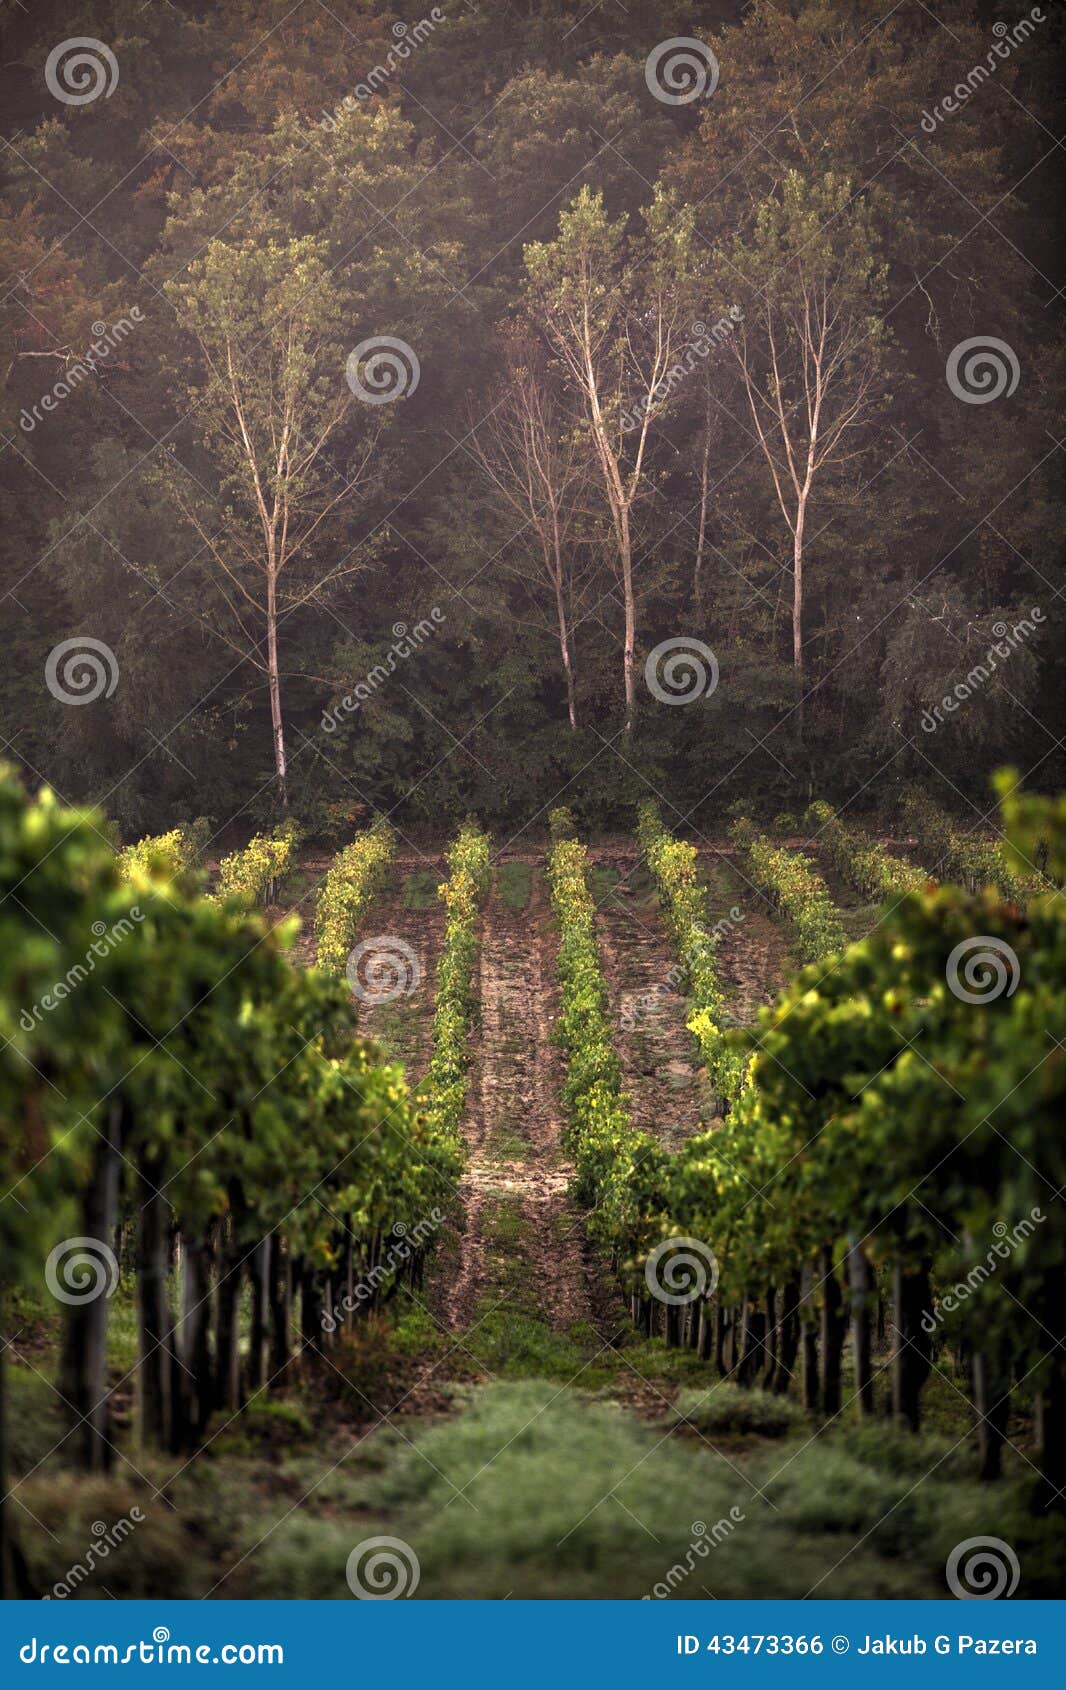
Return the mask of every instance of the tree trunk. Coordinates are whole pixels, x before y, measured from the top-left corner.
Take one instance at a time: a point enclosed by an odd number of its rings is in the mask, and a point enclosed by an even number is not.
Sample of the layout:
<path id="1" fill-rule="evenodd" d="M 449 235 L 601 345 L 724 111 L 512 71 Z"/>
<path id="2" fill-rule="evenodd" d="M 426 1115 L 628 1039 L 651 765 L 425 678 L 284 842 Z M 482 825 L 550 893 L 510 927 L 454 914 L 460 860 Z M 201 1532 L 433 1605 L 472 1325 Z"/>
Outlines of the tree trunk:
<path id="1" fill-rule="evenodd" d="M 700 511 L 693 579 L 693 601 L 698 607 L 700 595 L 702 566 L 705 547 L 708 502 L 710 446 L 711 442 L 711 392 L 709 380 L 705 379 L 705 397 L 703 443 L 700 484 Z"/>
<path id="2" fill-rule="evenodd" d="M 769 1286 L 766 1293 L 767 1312 L 766 1317 L 765 1363 L 761 1382 L 764 1389 L 771 1389 L 776 1375 L 778 1360 L 777 1343 L 778 1339 L 777 1298 L 776 1287 Z"/>
<path id="3" fill-rule="evenodd" d="M 917 1270 L 908 1272 L 897 1262 L 893 1268 L 893 1297 L 895 1309 L 896 1344 L 892 1360 L 892 1393 L 893 1413 L 917 1432 L 920 1425 L 920 1393 L 930 1371 L 931 1342 L 922 1325 L 922 1315 L 931 1305 L 929 1274 L 930 1265 L 927 1259 Z"/>
<path id="4" fill-rule="evenodd" d="M 1010 1404 L 1010 1366 L 994 1353 L 986 1350 L 974 1354 L 971 1365 L 974 1403 L 978 1416 L 977 1436 L 981 1479 L 989 1481 L 1000 1477 L 1002 1450 L 1006 1435 Z"/>
<path id="5" fill-rule="evenodd" d="M 798 1315 L 800 1288 L 798 1279 L 790 1279 L 782 1288 L 780 1302 L 777 1347 L 777 1366 L 771 1387 L 777 1394 L 787 1394 L 795 1368 L 800 1341 L 799 1319 Z"/>
<path id="6" fill-rule="evenodd" d="M 267 1382 L 266 1362 L 269 1316 L 271 1254 L 274 1238 L 269 1234 L 255 1246 L 250 1258 L 250 1273 L 252 1289 L 252 1312 L 249 1349 L 246 1371 L 247 1391 L 251 1396 L 259 1391 Z"/>
<path id="7" fill-rule="evenodd" d="M 1037 1487 L 1035 1502 L 1037 1508 L 1063 1512 L 1066 1508 L 1066 1363 L 1061 1345 L 1052 1349 L 1048 1359 L 1048 1375 L 1042 1391 L 1041 1418 L 1043 1435 L 1041 1464 L 1042 1484 Z M 1066 1273 L 1059 1267 L 1046 1272 L 1044 1303 L 1048 1331 L 1061 1333 L 1066 1327 Z"/>
<path id="8" fill-rule="evenodd" d="M 209 1329 L 211 1247 L 205 1236 L 184 1240 L 180 1322 L 177 1335 L 177 1350 L 179 1391 L 173 1414 L 172 1447 L 176 1453 L 193 1447 L 200 1441 L 210 1413 L 214 1375 L 210 1350 Z"/>
<path id="9" fill-rule="evenodd" d="M 813 1272 L 809 1264 L 803 1267 L 800 1280 L 801 1289 L 803 1369 L 803 1397 L 805 1409 L 809 1412 L 817 1411 L 820 1398 L 818 1341 L 815 1312 L 812 1306 L 813 1292 Z"/>
<path id="10" fill-rule="evenodd" d="M 822 1254 L 823 1294 L 821 1327 L 823 1370 L 822 1408 L 827 1419 L 837 1416 L 841 1407 L 842 1354 L 847 1328 L 840 1286 L 836 1276 L 831 1249 L 826 1248 Z"/>
<path id="11" fill-rule="evenodd" d="M 874 1411 L 874 1392 L 871 1362 L 871 1334 L 872 1330 L 871 1303 L 877 1281 L 860 1243 L 850 1245 L 847 1257 L 847 1264 L 850 1294 L 856 1394 L 860 1413 L 866 1416 Z"/>
<path id="12" fill-rule="evenodd" d="M 355 1288 L 355 1252 L 351 1216 L 346 1214 L 345 1219 L 346 1247 L 345 1256 L 345 1285 L 344 1326 L 350 1330 L 354 1324 Z"/>
<path id="13" fill-rule="evenodd" d="M 288 1366 L 290 1355 L 291 1262 L 288 1253 L 283 1247 L 281 1240 L 276 1234 L 272 1237 L 269 1263 L 268 1294 L 271 1330 L 269 1372 L 272 1381 Z"/>
<path id="14" fill-rule="evenodd" d="M 577 721 L 574 677 L 573 673 L 570 638 L 567 623 L 564 596 L 560 575 L 557 570 L 554 574 L 554 584 L 557 615 L 559 648 L 565 676 L 566 685 L 569 723 L 571 730 L 577 731 Z"/>
<path id="15" fill-rule="evenodd" d="M 717 1315 L 708 1301 L 703 1300 L 700 1304 L 698 1351 L 700 1359 L 705 1362 L 710 1360 L 714 1349 Z"/>
<path id="16" fill-rule="evenodd" d="M 32 1598 L 40 1594 L 32 1588 L 15 1530 L 7 1482 L 7 1437 L 5 1379 L 5 1353 L 7 1345 L 6 1335 L 0 1335 L 0 1600 Z"/>
<path id="17" fill-rule="evenodd" d="M 632 552 L 627 519 L 623 512 L 623 539 L 621 549 L 621 560 L 624 600 L 625 623 L 623 661 L 625 708 L 625 731 L 628 736 L 632 731 L 635 706 L 634 661 L 636 635 L 632 569 Z"/>
<path id="18" fill-rule="evenodd" d="M 238 1317 L 241 1280 L 242 1253 L 232 1240 L 232 1235 L 227 1245 L 220 1253 L 219 1278 L 216 1290 L 216 1343 L 214 1400 L 216 1405 L 234 1412 L 241 1406 L 239 1357 L 239 1328 Z"/>
<path id="19" fill-rule="evenodd" d="M 726 1313 L 719 1298 L 716 1305 L 715 1315 L 714 1358 L 715 1369 L 719 1376 L 724 1376 L 726 1371 L 725 1362 L 725 1349 L 727 1328 Z"/>
<path id="20" fill-rule="evenodd" d="M 314 1268 L 304 1263 L 301 1280 L 301 1336 L 304 1346 L 317 1348 L 321 1345 L 322 1331 L 322 1302 L 318 1274 Z"/>
<path id="21" fill-rule="evenodd" d="M 792 627 L 793 665 L 797 683 L 797 724 L 801 736 L 804 724 L 804 688 L 805 682 L 803 628 L 804 585 L 803 573 L 804 559 L 803 550 L 806 507 L 802 499 L 797 508 L 794 536 L 794 569 Z"/>
<path id="22" fill-rule="evenodd" d="M 763 1341 L 766 1322 L 766 1315 L 753 1307 L 751 1298 L 745 1294 L 742 1302 L 741 1323 L 741 1352 L 737 1375 L 737 1383 L 745 1387 L 753 1384 L 765 1351 Z"/>
<path id="23" fill-rule="evenodd" d="M 268 572 L 267 585 L 267 655 L 268 681 L 275 762 L 279 796 L 283 808 L 288 808 L 287 773 L 278 658 L 277 630 L 276 578 L 272 569 Z"/>
<path id="24" fill-rule="evenodd" d="M 173 1320 L 168 1290 L 170 1231 L 166 1200 L 157 1190 L 162 1171 L 152 1162 L 140 1171 L 137 1288 L 139 1323 L 139 1427 L 141 1443 L 167 1448 L 171 1432 L 171 1385 L 174 1368 L 173 1345 Z"/>
<path id="25" fill-rule="evenodd" d="M 75 1431 L 72 1443 L 84 1468 L 101 1472 L 110 1466 L 109 1421 L 106 1350 L 110 1296 L 116 1288 L 105 1251 L 110 1253 L 118 1216 L 120 1153 L 124 1125 L 122 1104 L 116 1100 L 109 1105 L 94 1154 L 93 1167 L 82 1208 L 84 1231 L 89 1242 L 83 1251 L 70 1251 L 61 1267 L 61 1286 L 69 1286 L 68 1307 L 58 1385 Z M 79 1258 L 88 1264 L 79 1269 Z"/>

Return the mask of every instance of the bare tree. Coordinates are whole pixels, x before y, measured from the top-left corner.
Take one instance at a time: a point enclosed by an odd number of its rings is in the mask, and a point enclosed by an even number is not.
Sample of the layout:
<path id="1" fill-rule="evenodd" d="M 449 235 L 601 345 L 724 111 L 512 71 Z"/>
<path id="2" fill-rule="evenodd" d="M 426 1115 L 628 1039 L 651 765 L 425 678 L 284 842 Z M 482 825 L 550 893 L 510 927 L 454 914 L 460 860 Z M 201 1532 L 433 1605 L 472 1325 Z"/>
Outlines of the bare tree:
<path id="1" fill-rule="evenodd" d="M 582 408 L 610 517 L 617 571 L 622 585 L 624 615 L 623 672 L 626 732 L 632 728 L 635 699 L 636 598 L 634 588 L 634 512 L 639 501 L 651 495 L 648 457 L 649 431 L 687 370 L 677 360 L 685 338 L 692 271 L 692 215 L 657 196 L 647 213 L 643 238 L 626 244 L 622 223 L 611 225 L 600 195 L 585 188 L 561 218 L 557 240 L 526 248 L 530 316 L 544 334 Z"/>
<path id="2" fill-rule="evenodd" d="M 532 339 L 515 337 L 506 346 L 506 371 L 499 399 L 491 414 L 489 427 L 472 433 L 470 450 L 481 471 L 483 483 L 506 521 L 519 523 L 512 541 L 502 552 L 502 567 L 541 597 L 547 589 L 551 621 L 565 680 L 568 716 L 571 729 L 577 728 L 573 623 L 583 589 L 587 586 L 588 496 L 590 465 L 587 446 L 553 392 L 542 355 Z"/>
<path id="3" fill-rule="evenodd" d="M 333 538 L 329 520 L 370 482 L 383 421 L 379 406 L 360 407 L 362 428 L 357 440 L 334 466 L 327 455 L 353 405 L 339 333 L 340 308 L 324 259 L 312 240 L 234 249 L 217 240 L 172 293 L 183 325 L 193 335 L 202 365 L 201 385 L 192 389 L 201 441 L 219 475 L 219 504 L 204 508 L 200 488 L 175 460 L 166 465 L 165 476 L 170 495 L 197 535 L 210 567 L 222 614 L 194 604 L 193 611 L 265 677 L 269 700 L 276 779 L 281 804 L 288 803 L 287 767 L 278 636 L 287 617 L 366 565 L 367 554 L 346 547 L 339 562 L 324 542 Z"/>
<path id="4" fill-rule="evenodd" d="M 752 240 L 735 246 L 729 268 L 748 282 L 743 325 L 731 342 L 758 440 L 791 541 L 793 665 L 799 685 L 801 720 L 805 664 L 804 629 L 805 562 L 811 504 L 818 478 L 865 454 L 869 444 L 856 434 L 872 417 L 883 397 L 880 379 L 885 330 L 878 308 L 883 295 L 883 278 L 862 206 L 852 202 L 849 183 L 829 176 L 810 187 L 793 171 L 785 179 L 781 196 L 761 206 Z"/>

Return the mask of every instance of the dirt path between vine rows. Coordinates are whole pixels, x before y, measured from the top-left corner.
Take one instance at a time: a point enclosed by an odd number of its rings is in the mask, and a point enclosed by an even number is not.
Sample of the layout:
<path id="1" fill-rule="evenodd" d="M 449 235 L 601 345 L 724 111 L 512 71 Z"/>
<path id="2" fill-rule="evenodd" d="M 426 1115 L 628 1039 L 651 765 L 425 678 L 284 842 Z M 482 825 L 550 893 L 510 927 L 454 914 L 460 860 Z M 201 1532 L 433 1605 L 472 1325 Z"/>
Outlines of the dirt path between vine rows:
<path id="1" fill-rule="evenodd" d="M 713 1101 L 697 1060 L 693 1038 L 685 1025 L 689 1007 L 679 988 L 679 974 L 672 944 L 652 881 L 636 853 L 598 853 L 589 878 L 597 909 L 597 927 L 616 1047 L 622 1066 L 622 1084 L 630 1100 L 630 1117 L 635 1127 L 651 1132 L 670 1149 L 677 1149 L 712 1112 Z"/>
<path id="2" fill-rule="evenodd" d="M 705 849 L 699 852 L 698 865 L 707 893 L 707 908 L 710 927 L 717 932 L 717 952 L 720 982 L 726 999 L 726 1023 L 730 1026 L 748 1026 L 755 1022 L 759 1006 L 772 1003 L 798 965 L 786 926 L 771 910 L 764 896 L 745 879 L 735 853 Z"/>
<path id="3" fill-rule="evenodd" d="M 523 886 L 510 887 L 511 902 L 502 894 L 500 869 L 486 903 L 482 926 L 479 969 L 480 1011 L 464 1128 L 467 1162 L 460 1184 L 466 1219 L 457 1266 L 444 1296 L 444 1322 L 455 1331 L 469 1325 L 489 1303 L 508 1296 L 497 1275 L 501 1213 L 513 1222 L 507 1279 L 521 1283 L 524 1302 L 535 1304 L 541 1318 L 556 1331 L 593 1318 L 590 1276 L 583 1226 L 567 1190 L 573 1170 L 562 1149 L 561 1056 L 551 1037 L 558 1002 L 553 934 L 542 864 L 515 858 L 524 862 L 529 894 L 518 908 Z"/>
<path id="4" fill-rule="evenodd" d="M 385 887 L 370 903 L 357 940 L 368 943 L 372 981 L 375 958 L 387 966 L 387 990 L 396 989 L 396 996 L 382 1002 L 356 999 L 359 1032 L 379 1041 L 389 1058 L 403 1062 L 408 1083 L 413 1087 L 423 1078 L 431 1056 L 436 974 L 443 943 L 445 911 L 436 889 L 448 874 L 444 857 L 396 856 L 389 865 Z"/>

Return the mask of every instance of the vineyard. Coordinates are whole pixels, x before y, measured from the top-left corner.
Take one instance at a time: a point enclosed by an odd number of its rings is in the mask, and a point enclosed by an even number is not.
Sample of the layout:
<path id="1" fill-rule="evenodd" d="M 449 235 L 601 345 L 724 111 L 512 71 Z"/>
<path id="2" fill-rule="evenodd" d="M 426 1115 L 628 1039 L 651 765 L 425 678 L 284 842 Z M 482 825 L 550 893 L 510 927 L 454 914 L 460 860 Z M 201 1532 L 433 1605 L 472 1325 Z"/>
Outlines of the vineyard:
<path id="1" fill-rule="evenodd" d="M 22 1627 L 18 1666 L 81 1664 L 80 1632 L 143 1627 L 138 1661 L 102 1639 L 91 1664 L 153 1665 L 218 1663 L 382 1676 L 404 1660 L 472 1690 L 508 1663 L 574 1683 L 615 1671 L 664 1680 L 755 1619 L 761 1656 L 742 1670 L 848 1670 L 849 1626 L 929 1640 L 1016 1645 L 1051 1661 L 1066 1576 L 1066 689 L 1063 685 L 1065 296 L 1053 211 L 1061 184 L 1065 7 L 970 0 L 448 0 L 411 12 L 373 0 L 12 0 L 2 24 L 0 700 L 0 1629 Z M 412 1599 L 432 1605 L 391 1615 L 304 1603 Z"/>
<path id="2" fill-rule="evenodd" d="M 1066 1402 L 1063 1160 L 1066 808 L 1000 777 L 1002 838 L 975 837 L 915 792 L 890 839 L 817 801 L 791 835 L 738 815 L 717 839 L 689 838 L 646 801 L 628 834 L 597 840 L 558 807 L 540 844 L 496 842 L 471 818 L 436 852 L 417 852 L 382 818 L 322 858 L 291 823 L 216 860 L 191 828 L 113 849 L 101 815 L 28 794 L 9 772 L 0 785 L 0 1247 L 14 1268 L 4 1297 L 2 1565 L 6 1595 L 326 1597 L 373 1594 L 378 1580 L 424 1596 L 921 1596 L 953 1593 L 971 1539 L 1001 1544 L 997 1577 L 1036 1597 L 1057 1589 L 1066 1548 Z"/>

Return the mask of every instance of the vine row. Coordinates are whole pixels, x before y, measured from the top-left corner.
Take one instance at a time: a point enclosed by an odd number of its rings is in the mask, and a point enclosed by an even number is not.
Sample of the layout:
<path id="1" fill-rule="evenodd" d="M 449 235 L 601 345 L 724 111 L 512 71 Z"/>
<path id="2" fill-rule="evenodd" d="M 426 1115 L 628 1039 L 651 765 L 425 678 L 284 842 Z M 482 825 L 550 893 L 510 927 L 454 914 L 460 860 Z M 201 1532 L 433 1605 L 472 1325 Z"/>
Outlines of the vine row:
<path id="1" fill-rule="evenodd" d="M 318 895 L 315 917 L 318 966 L 334 977 L 343 975 L 361 922 L 372 899 L 382 884 L 395 848 L 395 832 L 384 818 L 378 818 L 370 827 L 339 853 L 324 879 Z"/>
<path id="2" fill-rule="evenodd" d="M 815 871 L 812 860 L 801 853 L 775 845 L 767 836 L 759 834 L 751 822 L 742 817 L 730 829 L 730 838 L 745 852 L 753 881 L 786 916 L 795 930 L 801 958 L 806 962 L 819 961 L 844 947 L 846 936 L 839 916 L 824 881 Z"/>
<path id="3" fill-rule="evenodd" d="M 708 918 L 705 893 L 699 882 L 696 850 L 692 844 L 676 839 L 664 826 L 655 803 L 646 800 L 638 808 L 638 838 L 665 912 L 690 1005 L 687 1026 L 696 1041 L 702 1063 L 716 1092 L 728 1103 L 737 1095 L 744 1080 L 745 1058 L 726 1038 L 724 1024 L 725 1002 L 717 967 L 717 936 Z"/>

